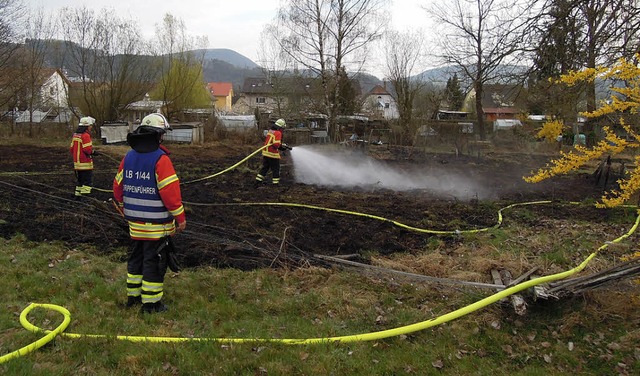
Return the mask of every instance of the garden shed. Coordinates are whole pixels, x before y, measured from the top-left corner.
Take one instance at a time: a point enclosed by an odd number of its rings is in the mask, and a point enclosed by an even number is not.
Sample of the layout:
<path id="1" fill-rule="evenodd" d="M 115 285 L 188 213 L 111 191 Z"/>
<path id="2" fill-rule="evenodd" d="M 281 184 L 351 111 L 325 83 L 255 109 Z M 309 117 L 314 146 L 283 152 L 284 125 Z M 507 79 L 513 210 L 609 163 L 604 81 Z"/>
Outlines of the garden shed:
<path id="1" fill-rule="evenodd" d="M 113 122 L 107 122 L 103 123 L 100 127 L 100 133 L 101 139 L 103 144 L 107 144 L 126 143 L 127 139 L 127 134 L 131 131 L 131 127 L 129 123 L 124 121 L 115 121 Z"/>
<path id="2" fill-rule="evenodd" d="M 497 119 L 493 122 L 494 126 L 493 129 L 494 131 L 506 129 L 510 129 L 515 127 L 522 126 L 522 124 L 520 120 L 516 119 Z"/>
<path id="3" fill-rule="evenodd" d="M 225 115 L 221 116 L 217 116 L 223 126 L 227 129 L 251 129 L 256 128 L 257 124 L 256 119 L 254 115 Z"/>
<path id="4" fill-rule="evenodd" d="M 200 144 L 204 142 L 204 126 L 202 122 L 183 122 L 181 123 L 171 123 L 172 131 L 168 131 L 164 136 L 164 140 L 170 142 Z"/>

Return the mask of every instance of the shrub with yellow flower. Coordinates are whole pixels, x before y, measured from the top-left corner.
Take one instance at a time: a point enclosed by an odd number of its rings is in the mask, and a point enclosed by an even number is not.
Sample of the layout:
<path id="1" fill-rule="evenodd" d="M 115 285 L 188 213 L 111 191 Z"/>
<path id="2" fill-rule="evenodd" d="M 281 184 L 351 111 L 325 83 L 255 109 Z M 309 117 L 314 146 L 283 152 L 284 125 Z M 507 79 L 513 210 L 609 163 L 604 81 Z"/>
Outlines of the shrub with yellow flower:
<path id="1" fill-rule="evenodd" d="M 564 122 L 561 120 L 551 120 L 545 122 L 540 130 L 538 131 L 537 136 L 539 138 L 545 139 L 545 141 L 549 143 L 553 143 L 557 142 L 558 137 L 562 135 L 562 133 L 564 126 Z"/>
<path id="2" fill-rule="evenodd" d="M 637 114 L 640 109 L 640 68 L 632 62 L 622 59 L 613 66 L 608 68 L 587 69 L 577 72 L 572 72 L 559 78 L 558 82 L 570 85 L 575 85 L 584 81 L 592 81 L 597 78 L 621 81 L 627 84 L 622 87 L 611 87 L 610 90 L 619 95 L 613 95 L 611 99 L 594 112 L 581 113 L 588 118 L 600 117 L 605 115 L 627 113 Z M 621 118 L 620 123 L 628 137 L 624 139 L 618 136 L 608 127 L 603 128 L 604 138 L 592 147 L 588 147 L 577 145 L 569 152 L 560 151 L 560 157 L 552 160 L 543 168 L 524 177 L 525 182 L 535 183 L 559 175 L 565 174 L 578 169 L 591 161 L 602 160 L 604 156 L 613 156 L 629 150 L 640 148 L 640 137 L 636 131 Z M 604 194 L 598 206 L 603 207 L 615 207 L 627 203 L 640 189 L 640 169 L 635 169 L 626 175 L 618 181 L 619 185 L 617 189 L 612 189 Z M 562 123 L 547 122 L 538 135 L 550 141 L 561 133 Z M 636 165 L 640 165 L 640 154 L 634 157 Z M 640 60 L 640 54 L 635 57 Z"/>

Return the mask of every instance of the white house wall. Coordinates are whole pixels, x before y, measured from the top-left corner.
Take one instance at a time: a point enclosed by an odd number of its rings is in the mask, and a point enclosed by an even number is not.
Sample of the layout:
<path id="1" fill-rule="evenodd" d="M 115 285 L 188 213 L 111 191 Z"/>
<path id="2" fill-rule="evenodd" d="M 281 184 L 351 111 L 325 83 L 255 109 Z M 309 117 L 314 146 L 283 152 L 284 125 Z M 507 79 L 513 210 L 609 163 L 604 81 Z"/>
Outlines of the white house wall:
<path id="1" fill-rule="evenodd" d="M 48 78 L 42 86 L 40 92 L 43 105 L 47 107 L 62 108 L 68 108 L 67 94 L 68 90 L 67 86 L 60 74 L 56 72 L 52 76 Z"/>
<path id="2" fill-rule="evenodd" d="M 381 114 L 386 120 L 399 119 L 399 111 L 395 99 L 390 95 L 370 95 L 365 103 L 365 107 L 364 110 L 369 111 L 373 111 Z M 385 104 L 389 104 L 389 108 L 385 108 Z"/>
<path id="3" fill-rule="evenodd" d="M 399 117 L 399 113 L 395 99 L 390 95 L 381 95 L 381 101 L 385 104 L 389 103 L 389 107 L 387 108 L 383 106 L 384 116 L 384 118 L 388 120 L 393 119 L 398 119 Z"/>

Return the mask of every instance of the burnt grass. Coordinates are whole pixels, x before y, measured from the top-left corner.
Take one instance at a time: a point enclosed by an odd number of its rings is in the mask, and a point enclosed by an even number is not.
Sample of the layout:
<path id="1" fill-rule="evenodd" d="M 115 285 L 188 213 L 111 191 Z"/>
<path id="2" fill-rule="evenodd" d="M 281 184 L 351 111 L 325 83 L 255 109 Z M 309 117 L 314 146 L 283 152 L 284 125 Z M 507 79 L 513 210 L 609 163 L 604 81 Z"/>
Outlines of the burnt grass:
<path id="1" fill-rule="evenodd" d="M 490 187 L 491 198 L 463 198 L 438 196 L 427 190 L 401 192 L 363 187 L 336 189 L 296 183 L 291 156 L 283 158 L 281 186 L 254 187 L 255 175 L 261 164 L 260 156 L 256 156 L 229 172 L 197 182 L 191 181 L 215 174 L 237 163 L 255 150 L 255 146 L 227 146 L 220 144 L 208 144 L 204 146 L 168 145 L 174 165 L 182 183 L 181 187 L 187 213 L 187 231 L 175 237 L 179 259 L 184 267 L 204 265 L 239 268 L 245 270 L 263 267 L 293 267 L 324 263 L 312 255 L 359 255 L 363 262 L 370 253 L 420 252 L 434 235 L 450 242 L 463 241 L 455 236 L 423 234 L 401 228 L 388 221 L 293 206 L 261 205 L 256 203 L 296 203 L 363 213 L 382 217 L 415 227 L 437 230 L 463 230 L 488 227 L 496 224 L 498 209 L 514 203 L 542 200 L 581 201 L 600 198 L 602 191 L 588 173 L 559 177 L 537 184 L 527 184 L 521 177 L 548 163 L 548 157 L 513 153 L 478 156 L 409 152 L 406 148 L 381 146 L 369 151 L 372 156 L 397 169 L 417 169 L 437 166 L 439 170 L 456 172 Z M 99 155 L 95 157 L 94 184 L 96 188 L 89 199 L 77 200 L 73 196 L 75 181 L 68 149 L 64 147 L 35 147 L 31 145 L 1 145 L 0 152 L 0 236 L 7 238 L 20 234 L 33 241 L 61 241 L 71 248 L 81 247 L 124 260 L 129 242 L 127 227 L 110 204 L 112 181 L 126 147 L 98 145 Z M 590 222 L 602 222 L 608 220 L 601 210 L 591 207 L 571 208 L 540 205 L 529 207 L 535 218 L 562 218 Z"/>

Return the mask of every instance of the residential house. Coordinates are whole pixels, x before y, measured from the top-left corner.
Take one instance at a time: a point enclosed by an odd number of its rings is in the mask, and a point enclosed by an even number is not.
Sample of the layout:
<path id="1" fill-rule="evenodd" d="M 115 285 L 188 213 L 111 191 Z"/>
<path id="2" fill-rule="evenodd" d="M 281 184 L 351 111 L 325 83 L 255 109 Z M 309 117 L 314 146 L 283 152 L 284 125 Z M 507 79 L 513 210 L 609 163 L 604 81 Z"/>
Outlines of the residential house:
<path id="1" fill-rule="evenodd" d="M 486 84 L 483 88 L 482 109 L 485 120 L 489 122 L 494 122 L 499 119 L 516 119 L 518 114 L 526 112 L 526 93 L 524 89 L 521 85 Z M 476 99 L 475 89 L 472 89 L 465 99 L 463 106 L 464 111 L 475 113 L 475 97 Z"/>
<path id="2" fill-rule="evenodd" d="M 66 123 L 70 122 L 72 115 L 69 109 L 68 98 L 71 83 L 61 70 L 50 68 L 42 68 L 34 81 L 26 86 L 28 89 L 15 93 L 15 99 L 12 101 L 17 109 L 24 110 L 19 113 L 16 112 L 15 119 L 16 123 L 27 122 L 39 123 L 42 122 L 57 122 Z"/>
<path id="3" fill-rule="evenodd" d="M 40 101 L 43 108 L 66 109 L 68 108 L 68 103 L 67 96 L 70 84 L 70 82 L 62 72 L 61 70 L 48 68 L 42 70 L 41 75 L 43 80 L 40 89 Z"/>
<path id="4" fill-rule="evenodd" d="M 159 100 L 151 100 L 149 94 L 147 93 L 142 100 L 130 103 L 125 108 L 123 114 L 123 120 L 134 124 L 139 123 L 146 116 L 152 113 L 160 112 L 161 113 L 166 113 L 166 102 Z"/>
<path id="5" fill-rule="evenodd" d="M 318 103 L 320 97 L 319 84 L 317 79 L 301 77 L 278 77 L 270 79 L 265 77 L 251 77 L 245 79 L 240 93 L 240 97 L 237 102 L 233 105 L 233 112 L 240 114 L 254 114 L 257 110 L 263 113 L 277 112 L 281 113 L 285 111 L 292 113 L 308 112 L 312 110 L 314 105 Z"/>
<path id="6" fill-rule="evenodd" d="M 233 90 L 232 83 L 228 82 L 209 82 L 206 87 L 213 97 L 214 107 L 217 111 L 228 112 L 232 111 L 232 99 L 234 94 Z"/>
<path id="7" fill-rule="evenodd" d="M 396 100 L 386 88 L 386 83 L 382 85 L 376 85 L 364 96 L 363 105 L 363 112 L 370 115 L 374 118 L 382 118 L 386 120 L 397 119 L 399 118 L 399 112 Z"/>
<path id="8" fill-rule="evenodd" d="M 278 107 L 277 104 L 272 83 L 266 78 L 262 77 L 250 77 L 245 79 L 243 85 L 239 94 L 239 98 L 233 106 L 233 112 L 246 115 L 250 114 L 254 114 L 256 110 L 263 112 L 272 112 L 272 110 Z"/>

